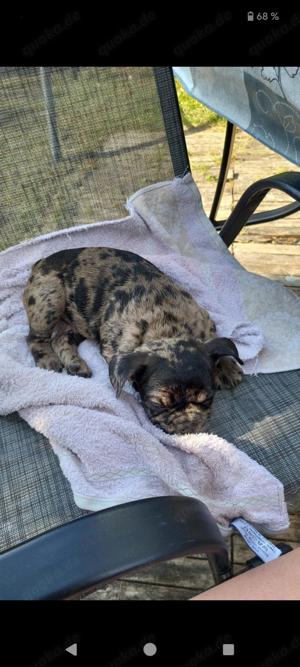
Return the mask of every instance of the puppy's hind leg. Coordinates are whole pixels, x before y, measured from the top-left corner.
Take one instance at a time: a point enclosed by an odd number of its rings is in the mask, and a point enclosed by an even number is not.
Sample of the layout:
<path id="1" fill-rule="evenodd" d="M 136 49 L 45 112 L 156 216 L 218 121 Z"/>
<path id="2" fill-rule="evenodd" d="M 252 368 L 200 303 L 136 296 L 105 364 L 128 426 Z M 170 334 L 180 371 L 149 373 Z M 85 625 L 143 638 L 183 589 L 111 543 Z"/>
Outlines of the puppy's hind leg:
<path id="1" fill-rule="evenodd" d="M 32 275 L 24 291 L 24 303 L 30 327 L 29 334 L 27 337 L 27 342 L 36 363 L 39 368 L 61 372 L 63 368 L 59 359 L 52 348 L 50 340 L 51 335 L 56 323 L 60 318 L 64 308 L 65 298 L 63 289 L 59 278 L 55 273 L 45 276 L 36 271 Z"/>
<path id="2" fill-rule="evenodd" d="M 69 324 L 60 321 L 52 334 L 51 343 L 52 348 L 62 364 L 69 374 L 87 378 L 91 377 L 92 373 L 91 371 L 83 359 L 78 355 L 77 345 L 85 339 L 81 335 L 74 332 L 71 328 Z"/>
<path id="3" fill-rule="evenodd" d="M 43 369 L 48 370 L 52 370 L 58 372 L 62 372 L 63 366 L 60 361 L 58 357 L 55 353 L 51 345 L 48 334 L 43 335 L 38 335 L 31 330 L 27 338 L 27 342 L 30 349 L 33 357 L 37 366 Z"/>

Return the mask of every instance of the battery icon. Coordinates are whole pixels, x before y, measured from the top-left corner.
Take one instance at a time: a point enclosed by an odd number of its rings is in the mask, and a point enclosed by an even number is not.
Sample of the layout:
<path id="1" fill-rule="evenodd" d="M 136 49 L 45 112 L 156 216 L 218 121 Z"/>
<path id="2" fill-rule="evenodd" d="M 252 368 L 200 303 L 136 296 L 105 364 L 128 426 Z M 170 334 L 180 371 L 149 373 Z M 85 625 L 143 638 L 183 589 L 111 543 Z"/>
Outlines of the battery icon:
<path id="1" fill-rule="evenodd" d="M 247 14 L 247 20 L 250 21 L 254 21 L 254 15 L 253 11 L 249 11 Z"/>

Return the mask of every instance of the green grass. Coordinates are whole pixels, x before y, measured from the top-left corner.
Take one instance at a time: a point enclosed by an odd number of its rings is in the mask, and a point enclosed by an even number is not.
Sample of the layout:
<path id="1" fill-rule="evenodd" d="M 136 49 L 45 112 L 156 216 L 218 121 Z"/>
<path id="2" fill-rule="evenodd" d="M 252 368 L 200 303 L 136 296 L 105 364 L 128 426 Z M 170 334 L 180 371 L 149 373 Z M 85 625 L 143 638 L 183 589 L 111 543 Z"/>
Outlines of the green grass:
<path id="1" fill-rule="evenodd" d="M 217 123 L 225 124 L 225 120 L 216 113 L 187 94 L 182 85 L 176 80 L 176 87 L 183 124 L 185 129 L 210 125 L 213 125 Z"/>

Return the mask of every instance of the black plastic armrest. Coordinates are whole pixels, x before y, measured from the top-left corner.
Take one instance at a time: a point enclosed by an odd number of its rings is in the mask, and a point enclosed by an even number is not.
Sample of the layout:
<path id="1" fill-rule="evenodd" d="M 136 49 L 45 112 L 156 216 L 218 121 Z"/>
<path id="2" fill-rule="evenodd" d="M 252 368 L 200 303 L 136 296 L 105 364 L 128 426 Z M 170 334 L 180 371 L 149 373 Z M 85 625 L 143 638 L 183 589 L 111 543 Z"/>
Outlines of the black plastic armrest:
<path id="1" fill-rule="evenodd" d="M 232 243 L 242 228 L 252 215 L 263 199 L 272 188 L 280 190 L 291 196 L 295 201 L 300 202 L 300 172 L 283 172 L 283 173 L 262 179 L 250 185 L 243 194 L 232 212 L 220 231 L 220 236 L 228 247 Z M 282 216 L 286 215 L 298 209 L 297 205 L 282 206 Z M 274 219 L 280 217 L 277 214 Z"/>
<path id="2" fill-rule="evenodd" d="M 76 593 L 92 589 L 96 585 L 114 578 L 121 574 L 154 562 L 194 553 L 207 553 L 217 567 L 218 572 L 215 578 L 221 580 L 220 574 L 228 572 L 229 568 L 226 545 L 217 525 L 207 507 L 197 499 L 180 496 L 168 496 L 143 499 L 93 513 L 46 532 L 2 553 L 0 557 L 0 599 L 36 600 L 63 599 L 70 597 Z"/>

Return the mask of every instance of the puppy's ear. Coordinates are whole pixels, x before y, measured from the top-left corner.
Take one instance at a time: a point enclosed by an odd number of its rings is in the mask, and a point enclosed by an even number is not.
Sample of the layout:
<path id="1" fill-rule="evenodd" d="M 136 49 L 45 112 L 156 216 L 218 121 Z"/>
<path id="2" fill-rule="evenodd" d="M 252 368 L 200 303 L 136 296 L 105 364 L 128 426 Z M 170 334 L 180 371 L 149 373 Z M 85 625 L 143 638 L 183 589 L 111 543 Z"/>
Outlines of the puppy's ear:
<path id="1" fill-rule="evenodd" d="M 140 376 L 146 368 L 149 362 L 150 353 L 144 352 L 132 352 L 113 356 L 109 364 L 109 377 L 112 385 L 116 392 L 117 399 L 118 398 L 126 381 L 133 378 L 133 376 L 139 375 Z"/>
<path id="2" fill-rule="evenodd" d="M 243 362 L 238 355 L 238 351 L 234 343 L 228 338 L 222 337 L 217 337 L 204 344 L 211 357 L 214 363 L 217 363 L 219 359 L 225 356 L 229 356 L 234 358 L 239 364 L 243 365 Z"/>

